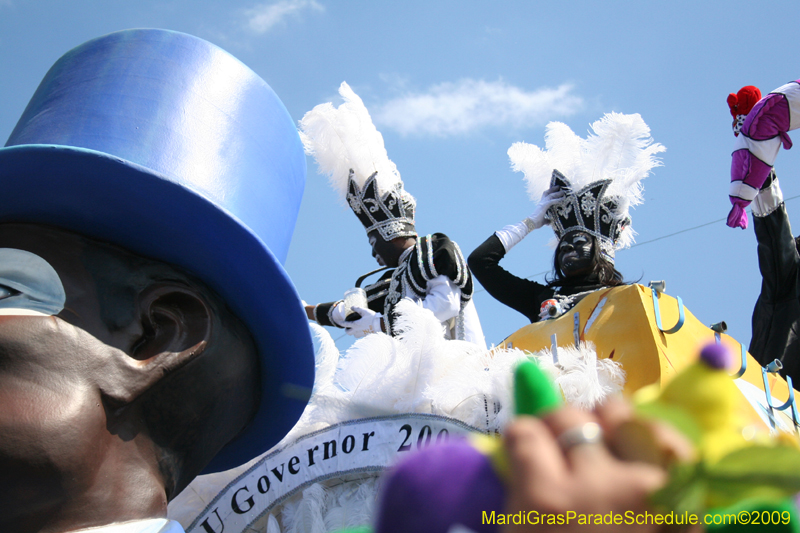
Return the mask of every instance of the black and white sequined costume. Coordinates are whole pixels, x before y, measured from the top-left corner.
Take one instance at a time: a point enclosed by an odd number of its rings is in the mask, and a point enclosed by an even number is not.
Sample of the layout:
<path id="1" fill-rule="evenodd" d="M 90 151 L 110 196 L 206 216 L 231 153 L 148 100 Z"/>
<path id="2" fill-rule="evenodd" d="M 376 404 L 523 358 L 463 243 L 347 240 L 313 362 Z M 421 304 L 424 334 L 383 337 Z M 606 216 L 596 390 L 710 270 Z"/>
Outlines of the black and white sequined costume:
<path id="1" fill-rule="evenodd" d="M 377 282 L 365 287 L 369 308 L 385 317 L 389 325 L 389 331 L 393 331 L 394 307 L 403 297 L 411 298 L 433 313 L 445 325 L 445 338 L 463 340 L 485 346 L 485 340 L 475 307 L 472 301 L 473 280 L 460 248 L 444 234 L 436 233 L 417 239 L 416 245 L 405 250 L 400 258 L 398 267 L 385 273 Z M 316 305 L 315 316 L 318 323 L 326 326 L 341 327 L 332 315 L 338 301 Z"/>

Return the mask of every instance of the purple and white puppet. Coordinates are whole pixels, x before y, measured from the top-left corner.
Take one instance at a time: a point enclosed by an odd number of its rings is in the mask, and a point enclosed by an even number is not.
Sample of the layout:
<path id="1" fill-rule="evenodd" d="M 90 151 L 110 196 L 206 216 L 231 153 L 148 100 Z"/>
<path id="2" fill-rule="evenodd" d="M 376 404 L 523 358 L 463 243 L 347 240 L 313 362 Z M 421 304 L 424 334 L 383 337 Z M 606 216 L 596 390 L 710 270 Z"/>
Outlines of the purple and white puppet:
<path id="1" fill-rule="evenodd" d="M 785 149 L 791 149 L 792 143 L 787 132 L 800 127 L 800 80 L 796 80 L 776 89 L 758 102 L 747 116 L 736 139 L 732 156 L 731 172 L 730 199 L 733 206 L 728 216 L 727 226 L 746 228 L 748 221 L 745 209 L 754 199 L 769 175 L 782 143 Z"/>

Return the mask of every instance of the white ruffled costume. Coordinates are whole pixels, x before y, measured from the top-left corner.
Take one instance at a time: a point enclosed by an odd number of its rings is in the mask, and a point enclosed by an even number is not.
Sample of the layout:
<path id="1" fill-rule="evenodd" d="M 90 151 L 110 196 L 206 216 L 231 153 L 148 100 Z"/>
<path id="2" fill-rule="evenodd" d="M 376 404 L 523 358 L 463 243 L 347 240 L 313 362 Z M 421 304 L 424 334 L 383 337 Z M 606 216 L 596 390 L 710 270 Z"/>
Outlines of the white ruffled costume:
<path id="1" fill-rule="evenodd" d="M 511 395 L 512 371 L 518 362 L 531 354 L 514 349 L 485 350 L 469 342 L 444 340 L 441 324 L 431 312 L 408 300 L 398 303 L 398 335 L 374 334 L 359 340 L 344 354 L 340 354 L 327 331 L 314 323 L 310 324 L 317 340 L 317 377 L 311 400 L 299 422 L 275 449 L 289 446 L 300 437 L 340 422 L 399 413 L 428 413 L 458 419 L 482 433 L 498 434 L 513 414 Z M 274 533 L 318 533 L 370 524 L 381 479 L 374 473 L 313 483 L 249 526 L 247 531 Z M 582 344 L 579 349 L 558 348 L 557 364 L 548 350 L 539 355 L 540 362 L 562 388 L 569 403 L 589 408 L 609 394 L 619 393 L 624 383 L 624 372 L 612 361 L 597 361 L 591 345 Z M 199 477 L 169 505 L 169 516 L 187 526 L 227 484 L 259 459 L 228 472 Z"/>

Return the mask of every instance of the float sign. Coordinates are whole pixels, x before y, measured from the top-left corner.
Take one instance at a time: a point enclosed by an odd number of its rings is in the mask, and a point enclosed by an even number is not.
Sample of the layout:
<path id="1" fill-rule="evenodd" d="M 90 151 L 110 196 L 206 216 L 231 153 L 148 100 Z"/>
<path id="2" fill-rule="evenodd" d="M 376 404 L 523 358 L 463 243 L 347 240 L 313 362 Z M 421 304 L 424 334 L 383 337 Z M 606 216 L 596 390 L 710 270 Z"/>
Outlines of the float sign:
<path id="1" fill-rule="evenodd" d="M 350 474 L 366 474 L 379 472 L 391 465 L 404 453 L 447 440 L 453 436 L 480 431 L 456 419 L 431 414 L 403 414 L 390 416 L 347 421 L 301 437 L 289 446 L 266 455 L 222 490 L 187 529 L 187 533 L 242 533 L 251 524 L 288 498 L 313 483 Z"/>

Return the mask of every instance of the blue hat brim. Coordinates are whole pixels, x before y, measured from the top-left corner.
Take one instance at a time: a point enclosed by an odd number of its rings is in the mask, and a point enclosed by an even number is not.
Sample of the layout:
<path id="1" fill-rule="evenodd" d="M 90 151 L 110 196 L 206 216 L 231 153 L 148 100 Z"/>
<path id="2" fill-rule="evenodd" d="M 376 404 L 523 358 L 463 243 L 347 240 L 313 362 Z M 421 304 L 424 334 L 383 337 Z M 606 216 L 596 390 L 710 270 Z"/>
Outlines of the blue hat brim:
<path id="1" fill-rule="evenodd" d="M 3 185 L 3 206 L 0 222 L 20 222 L 52 225 L 117 245 L 137 254 L 181 267 L 201 279 L 217 292 L 249 329 L 254 338 L 260 358 L 262 393 L 256 416 L 243 432 L 223 448 L 206 468 L 204 474 L 236 467 L 268 450 L 289 432 L 301 415 L 311 391 L 314 378 L 314 356 L 307 320 L 294 286 L 280 263 L 262 241 L 234 216 L 203 197 L 141 166 L 104 153 L 80 148 L 52 145 L 19 145 L 0 149 L 0 181 Z"/>

